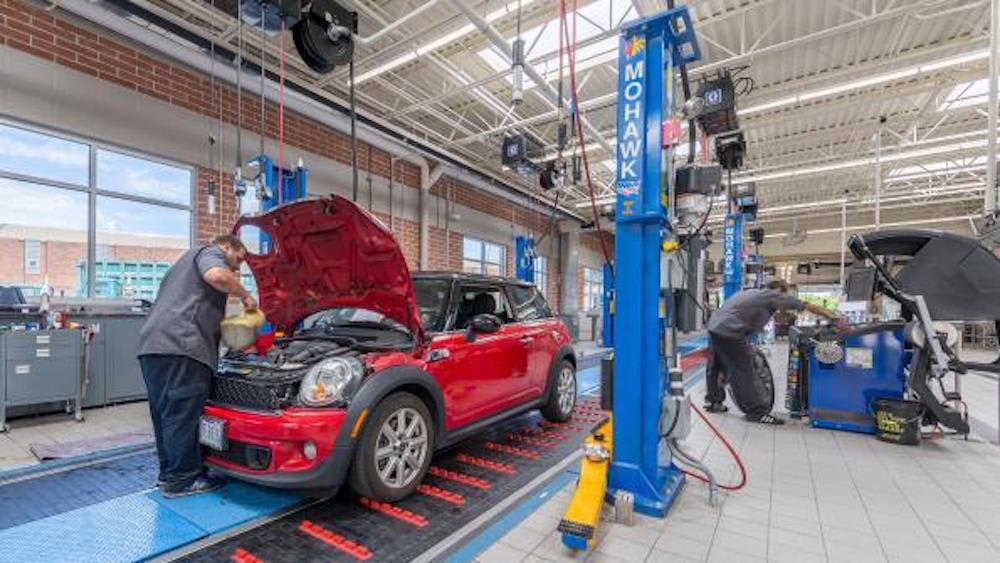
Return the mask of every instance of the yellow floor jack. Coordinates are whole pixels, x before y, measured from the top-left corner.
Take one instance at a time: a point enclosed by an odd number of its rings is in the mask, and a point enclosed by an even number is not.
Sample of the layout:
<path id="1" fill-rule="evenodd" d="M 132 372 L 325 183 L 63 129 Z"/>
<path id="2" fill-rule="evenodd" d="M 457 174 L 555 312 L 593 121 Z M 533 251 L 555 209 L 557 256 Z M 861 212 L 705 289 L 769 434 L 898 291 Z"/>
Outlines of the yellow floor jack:
<path id="1" fill-rule="evenodd" d="M 593 546 L 607 487 L 607 477 L 612 451 L 612 419 L 609 411 L 607 421 L 598 426 L 584 441 L 584 456 L 581 462 L 580 476 L 576 490 L 558 527 L 563 536 L 563 543 L 572 550 L 586 550 Z"/>

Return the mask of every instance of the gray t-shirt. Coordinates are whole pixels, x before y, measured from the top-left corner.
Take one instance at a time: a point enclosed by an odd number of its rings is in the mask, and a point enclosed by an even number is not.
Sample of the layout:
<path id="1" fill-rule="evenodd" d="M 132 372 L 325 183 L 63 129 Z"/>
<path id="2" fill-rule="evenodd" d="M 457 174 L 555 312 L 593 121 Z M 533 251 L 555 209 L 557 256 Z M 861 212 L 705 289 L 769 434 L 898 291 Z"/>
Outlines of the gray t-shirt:
<path id="1" fill-rule="evenodd" d="M 217 246 L 213 245 L 189 250 L 176 261 L 163 278 L 156 300 L 140 333 L 138 356 L 151 355 L 178 355 L 188 357 L 206 365 L 214 371 L 218 362 L 218 351 L 221 334 L 220 324 L 224 317 L 227 295 L 217 290 L 204 280 L 203 273 L 214 267 L 229 268 L 223 250 Z"/>
<path id="2" fill-rule="evenodd" d="M 706 328 L 713 335 L 724 338 L 744 338 L 762 330 L 776 311 L 792 309 L 801 311 L 806 304 L 795 297 L 773 289 L 747 289 L 740 292 L 725 301 L 722 307 L 713 313 Z"/>

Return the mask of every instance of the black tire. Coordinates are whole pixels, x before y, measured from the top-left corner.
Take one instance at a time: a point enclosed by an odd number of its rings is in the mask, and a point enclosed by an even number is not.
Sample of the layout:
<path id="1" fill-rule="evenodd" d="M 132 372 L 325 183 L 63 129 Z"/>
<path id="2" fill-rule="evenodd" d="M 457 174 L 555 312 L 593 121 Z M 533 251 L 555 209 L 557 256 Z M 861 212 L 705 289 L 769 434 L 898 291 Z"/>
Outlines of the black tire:
<path id="1" fill-rule="evenodd" d="M 571 418 L 576 402 L 577 389 L 576 368 L 569 360 L 564 359 L 553 365 L 549 375 L 550 389 L 546 403 L 541 409 L 541 414 L 548 420 L 552 422 L 566 422 Z"/>
<path id="2" fill-rule="evenodd" d="M 760 402 L 768 406 L 768 412 L 774 409 L 775 393 L 773 374 L 766 356 L 760 349 L 754 347 L 752 357 L 752 370 L 754 393 Z M 745 413 L 748 409 L 741 399 L 741 397 L 730 388 L 730 395 L 741 411 Z"/>
<path id="3" fill-rule="evenodd" d="M 434 421 L 426 405 L 415 395 L 399 391 L 383 399 L 372 412 L 356 445 L 348 480 L 350 486 L 357 494 L 385 502 L 396 502 L 410 495 L 423 480 L 430 465 L 434 450 Z M 412 460 L 413 444 L 419 441 L 393 443 L 384 430 L 393 431 L 400 426 L 398 416 L 403 415 L 403 425 L 407 427 L 419 416 L 424 430 L 415 433 L 414 438 L 425 437 L 422 459 L 417 460 L 417 467 L 411 466 L 407 461 Z M 395 450 L 376 460 L 376 450 L 391 448 Z M 404 467 L 399 471 L 400 462 Z"/>

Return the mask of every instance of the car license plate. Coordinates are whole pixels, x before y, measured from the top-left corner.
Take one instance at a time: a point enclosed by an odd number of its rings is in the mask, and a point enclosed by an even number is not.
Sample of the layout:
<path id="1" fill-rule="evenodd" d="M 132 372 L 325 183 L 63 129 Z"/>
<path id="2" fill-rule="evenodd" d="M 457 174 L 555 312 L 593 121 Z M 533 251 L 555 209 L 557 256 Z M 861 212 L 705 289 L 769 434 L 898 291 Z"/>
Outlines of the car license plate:
<path id="1" fill-rule="evenodd" d="M 215 450 L 221 451 L 225 451 L 228 446 L 226 436 L 226 421 L 218 418 L 206 416 L 202 416 L 200 420 L 199 429 L 199 439 L 200 443 Z"/>

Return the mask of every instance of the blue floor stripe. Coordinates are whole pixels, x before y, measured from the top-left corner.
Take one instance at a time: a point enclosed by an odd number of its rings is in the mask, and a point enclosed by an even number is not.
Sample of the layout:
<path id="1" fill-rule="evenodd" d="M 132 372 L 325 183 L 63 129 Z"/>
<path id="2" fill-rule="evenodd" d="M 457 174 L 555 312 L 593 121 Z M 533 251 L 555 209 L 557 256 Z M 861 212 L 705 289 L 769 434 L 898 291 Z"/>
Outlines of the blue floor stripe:
<path id="1" fill-rule="evenodd" d="M 448 559 L 448 563 L 462 563 L 474 560 L 478 554 L 487 549 L 534 512 L 567 484 L 578 477 L 569 471 L 564 471 L 555 476 L 533 495 L 517 504 L 502 517 L 494 522 L 470 541 L 465 544 Z"/>

